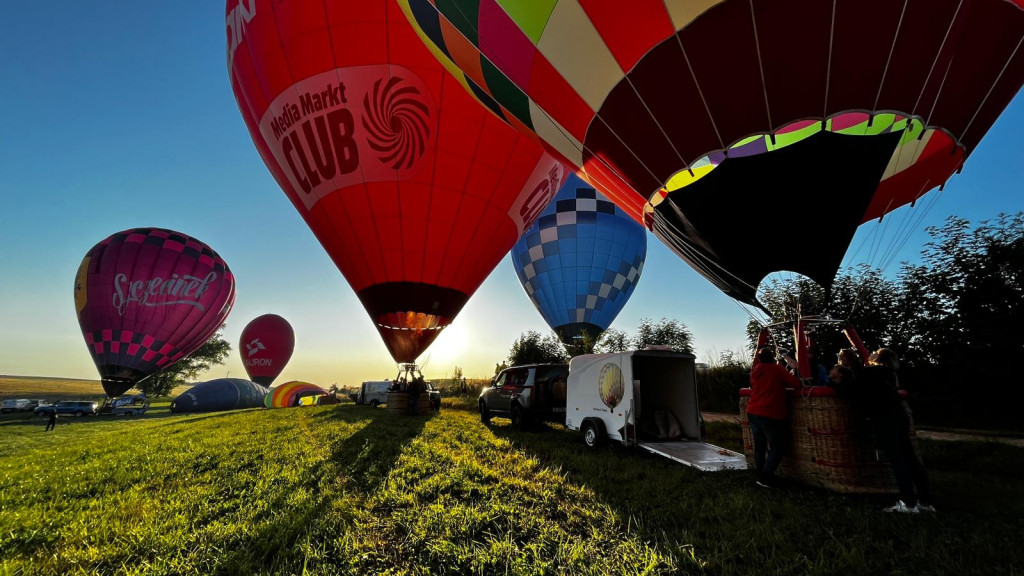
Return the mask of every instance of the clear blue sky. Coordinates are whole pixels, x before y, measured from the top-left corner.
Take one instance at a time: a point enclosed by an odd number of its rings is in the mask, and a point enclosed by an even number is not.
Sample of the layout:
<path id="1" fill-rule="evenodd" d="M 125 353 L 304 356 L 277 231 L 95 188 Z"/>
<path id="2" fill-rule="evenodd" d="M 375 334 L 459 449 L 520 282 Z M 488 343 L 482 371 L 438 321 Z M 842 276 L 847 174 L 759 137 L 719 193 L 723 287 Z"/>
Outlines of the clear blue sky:
<path id="1" fill-rule="evenodd" d="M 258 314 L 277 313 L 288 319 L 296 330 L 296 353 L 277 382 L 298 379 L 323 384 L 355 385 L 362 380 L 394 376 L 396 368 L 359 301 L 263 165 L 247 133 L 232 94 L 226 68 L 224 4 L 216 1 L 98 2 L 9 2 L 0 21 L 0 110 L 4 116 L 0 133 L 0 374 L 98 378 L 78 327 L 73 302 L 73 281 L 80 259 L 95 243 L 114 232 L 133 227 L 154 226 L 176 229 L 206 242 L 225 258 L 237 278 L 237 298 L 224 335 L 236 349 L 242 327 Z M 1024 98 L 1018 96 L 968 160 L 963 173 L 952 178 L 942 194 L 933 192 L 917 208 L 897 210 L 881 225 L 864 225 L 848 255 L 848 262 L 891 263 L 892 274 L 901 260 L 916 259 L 927 237 L 923 231 L 954 213 L 975 222 L 1024 209 L 1024 146 Z M 715 357 L 724 350 L 742 350 L 748 311 L 715 289 L 649 234 L 649 255 L 636 291 L 612 327 L 632 334 L 641 319 L 675 318 L 693 332 L 699 360 Z M 527 298 L 506 257 L 424 357 L 427 377 L 443 377 L 459 364 L 469 376 L 489 376 L 522 331 L 549 329 Z M 224 366 L 215 368 L 206 377 L 245 376 L 236 350 Z M 895 255 L 879 255 L 876 240 L 884 247 L 903 246 Z M 900 241 L 898 231 L 914 232 Z"/>

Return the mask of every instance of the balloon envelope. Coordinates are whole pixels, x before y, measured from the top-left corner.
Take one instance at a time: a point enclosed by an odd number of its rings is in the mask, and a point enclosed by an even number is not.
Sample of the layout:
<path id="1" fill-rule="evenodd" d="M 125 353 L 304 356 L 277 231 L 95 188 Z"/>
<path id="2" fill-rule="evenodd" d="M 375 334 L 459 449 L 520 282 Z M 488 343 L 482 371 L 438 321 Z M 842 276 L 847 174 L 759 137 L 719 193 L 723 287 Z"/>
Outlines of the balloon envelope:
<path id="1" fill-rule="evenodd" d="M 280 374 L 288 362 L 294 350 L 294 332 L 290 324 L 281 316 L 274 314 L 266 314 L 253 319 L 243 330 L 240 337 L 240 350 L 243 355 L 243 363 L 250 380 L 264 386 L 269 386 Z"/>
<path id="2" fill-rule="evenodd" d="M 435 2 L 431 0 L 397 0 L 435 55 L 468 85 L 510 123 L 537 135 L 695 268 L 734 298 L 751 303 L 764 271 L 797 271 L 828 287 L 858 224 L 875 219 L 943 184 L 957 170 L 1024 83 L 1024 0 L 835 0 L 707 0 L 691 2 Z M 769 226 L 801 227 L 809 233 L 798 249 L 759 251 L 754 265 L 750 254 Z M 759 163 L 742 160 L 763 155 Z"/>
<path id="3" fill-rule="evenodd" d="M 198 383 L 177 397 L 172 404 L 172 411 L 176 413 L 207 412 L 262 407 L 264 399 L 268 391 L 266 387 L 247 380 L 235 378 L 221 378 Z"/>
<path id="4" fill-rule="evenodd" d="M 327 391 L 317 385 L 300 381 L 290 381 L 271 389 L 266 395 L 264 401 L 265 406 L 269 408 L 281 408 L 298 406 L 302 399 L 309 396 L 318 397 L 327 394 Z"/>
<path id="5" fill-rule="evenodd" d="M 115 233 L 94 246 L 84 257 L 77 272 L 74 294 L 78 320 L 90 353 L 98 369 L 105 392 L 110 396 L 120 395 L 144 378 L 166 368 L 197 349 L 216 333 L 230 312 L 235 296 L 234 277 L 224 260 L 207 245 L 182 233 L 160 228 L 137 228 Z"/>
<path id="6" fill-rule="evenodd" d="M 557 190 L 566 169 L 536 142 L 536 138 L 516 131 L 480 106 L 430 54 L 394 3 L 388 0 L 345 2 L 231 0 L 227 4 L 228 64 L 233 92 L 251 136 L 266 165 L 356 293 L 396 362 L 413 362 L 451 321 Z"/>
<path id="7" fill-rule="evenodd" d="M 586 332 L 595 339 L 611 324 L 630 297 L 642 272 L 646 251 L 646 230 L 613 203 L 575 175 L 571 175 L 539 218 L 513 247 L 510 256 L 518 278 L 537 309 L 563 342 L 568 345 Z"/>

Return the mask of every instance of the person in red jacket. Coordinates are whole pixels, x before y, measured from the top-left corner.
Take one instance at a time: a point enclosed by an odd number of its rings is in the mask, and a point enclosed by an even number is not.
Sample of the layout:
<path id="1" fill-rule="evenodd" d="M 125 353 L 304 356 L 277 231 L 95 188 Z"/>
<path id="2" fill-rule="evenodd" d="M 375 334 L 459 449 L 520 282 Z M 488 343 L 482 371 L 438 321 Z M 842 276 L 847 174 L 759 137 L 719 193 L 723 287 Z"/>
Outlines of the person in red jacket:
<path id="1" fill-rule="evenodd" d="M 754 444 L 754 460 L 756 472 L 756 485 L 767 488 L 773 487 L 774 482 L 774 474 L 788 448 L 789 440 L 788 404 L 786 388 L 802 388 L 800 380 L 775 361 L 775 355 L 770 348 L 762 347 L 757 352 L 754 359 L 750 378 L 751 386 L 751 394 L 747 407 L 747 416 Z"/>

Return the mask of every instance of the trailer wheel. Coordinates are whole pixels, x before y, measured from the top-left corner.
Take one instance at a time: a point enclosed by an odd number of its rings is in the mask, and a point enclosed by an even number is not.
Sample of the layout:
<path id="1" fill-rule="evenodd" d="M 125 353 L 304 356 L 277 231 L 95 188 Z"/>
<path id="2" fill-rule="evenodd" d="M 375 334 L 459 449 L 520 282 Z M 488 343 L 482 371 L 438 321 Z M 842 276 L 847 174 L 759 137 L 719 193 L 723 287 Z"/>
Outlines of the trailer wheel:
<path id="1" fill-rule="evenodd" d="M 379 401 L 376 399 L 374 399 L 369 402 L 369 404 L 370 406 L 375 408 L 379 405 Z"/>
<path id="2" fill-rule="evenodd" d="M 588 448 L 598 448 L 604 443 L 604 436 L 603 432 L 598 424 L 591 420 L 589 420 L 583 423 L 582 429 L 584 442 Z"/>
<path id="3" fill-rule="evenodd" d="M 489 425 L 491 420 L 491 415 L 484 402 L 482 399 L 479 403 L 479 410 L 482 424 Z"/>

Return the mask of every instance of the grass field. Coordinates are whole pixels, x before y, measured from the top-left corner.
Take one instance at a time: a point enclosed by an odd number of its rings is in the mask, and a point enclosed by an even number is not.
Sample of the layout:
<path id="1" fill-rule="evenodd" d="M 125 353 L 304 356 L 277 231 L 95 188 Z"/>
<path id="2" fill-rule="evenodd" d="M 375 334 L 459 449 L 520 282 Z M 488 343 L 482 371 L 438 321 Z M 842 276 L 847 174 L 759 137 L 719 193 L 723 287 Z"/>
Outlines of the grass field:
<path id="1" fill-rule="evenodd" d="M 100 417 L 61 419 L 55 432 L 43 433 L 43 422 L 20 414 L 0 418 L 0 574 L 726 574 L 1018 574 L 1024 571 L 1024 498 L 1024 449 L 990 443 L 920 441 L 937 495 L 938 515 L 886 515 L 879 510 L 893 498 L 840 495 L 799 486 L 768 492 L 753 486 L 750 472 L 703 473 L 655 456 L 615 446 L 587 452 L 577 434 L 554 425 L 517 433 L 502 418 L 485 428 L 468 398 L 446 398 L 442 412 L 418 417 L 394 416 L 384 409 L 351 405 L 174 416 L 161 405 L 142 418 Z M 739 450 L 740 430 L 736 424 L 709 423 L 709 434 L 714 442 Z"/>
<path id="2" fill-rule="evenodd" d="M 102 401 L 105 396 L 100 381 L 96 380 L 15 376 L 0 375 L 0 400 L 20 398 L 44 399 L 54 401 L 64 399 L 74 399 Z M 179 387 L 171 393 L 175 396 L 185 391 L 188 387 Z"/>

